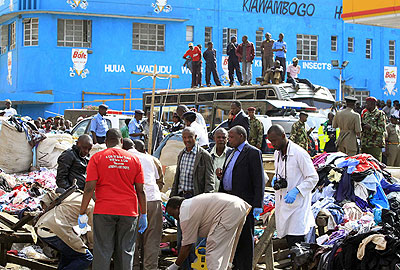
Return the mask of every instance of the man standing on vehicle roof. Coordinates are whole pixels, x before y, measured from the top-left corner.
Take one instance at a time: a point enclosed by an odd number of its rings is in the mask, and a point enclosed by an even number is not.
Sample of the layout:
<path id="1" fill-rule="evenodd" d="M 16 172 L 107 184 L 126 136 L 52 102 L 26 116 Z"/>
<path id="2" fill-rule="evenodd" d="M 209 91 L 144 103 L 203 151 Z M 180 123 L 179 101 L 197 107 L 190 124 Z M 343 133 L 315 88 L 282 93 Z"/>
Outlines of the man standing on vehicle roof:
<path id="1" fill-rule="evenodd" d="M 281 65 L 283 68 L 282 80 L 284 81 L 285 80 L 286 70 L 286 61 L 287 45 L 285 41 L 283 41 L 284 35 L 285 34 L 281 33 L 279 35 L 279 40 L 275 41 L 273 45 L 272 50 L 274 52 L 276 52 L 275 56 L 275 60 L 279 60 Z"/>
<path id="2" fill-rule="evenodd" d="M 237 55 L 240 62 L 242 62 L 243 82 L 241 85 L 251 85 L 252 75 L 252 65 L 255 54 L 254 44 L 253 43 L 248 41 L 248 37 L 246 35 L 242 37 L 242 44 L 240 44 L 236 50 L 236 55 Z"/>
<path id="3" fill-rule="evenodd" d="M 92 118 L 91 122 L 91 126 L 90 130 L 92 135 L 93 143 L 94 144 L 101 144 L 105 143 L 105 140 L 106 134 L 109 128 L 106 119 L 103 117 L 107 114 L 108 106 L 104 104 L 100 104 L 102 105 L 99 105 L 98 113 L 96 116 Z"/>
<path id="4" fill-rule="evenodd" d="M 333 120 L 333 128 L 340 128 L 340 133 L 336 143 L 338 151 L 345 153 L 350 156 L 353 156 L 357 154 L 358 147 L 357 142 L 357 137 L 359 137 L 361 132 L 361 121 L 360 114 L 354 111 L 355 105 L 357 101 L 356 97 L 346 96 L 345 98 L 346 104 L 346 108 L 338 112 L 335 116 Z"/>
<path id="5" fill-rule="evenodd" d="M 203 53 L 203 56 L 206 61 L 206 81 L 207 87 L 211 87 L 211 73 L 213 74 L 213 78 L 215 83 L 218 87 L 222 85 L 220 81 L 219 76 L 217 69 L 216 51 L 213 47 L 213 43 L 212 42 L 208 42 L 207 46 L 208 46 L 207 50 Z"/>
<path id="6" fill-rule="evenodd" d="M 238 80 L 241 85 L 243 81 L 242 78 L 242 74 L 241 72 L 238 58 L 236 54 L 237 44 L 237 40 L 236 36 L 232 36 L 234 37 L 231 37 L 231 44 L 230 42 L 227 48 L 228 60 L 229 80 L 229 85 L 233 87 L 234 81 L 234 72 L 236 69 L 236 75 Z"/>
<path id="7" fill-rule="evenodd" d="M 201 50 L 196 46 L 194 46 L 192 42 L 187 45 L 189 46 L 189 50 L 184 54 L 183 58 L 187 60 L 187 57 L 190 56 L 192 60 L 192 80 L 191 87 L 193 88 L 197 87 L 197 84 L 201 81 L 198 77 L 200 76 L 201 54 Z"/>
<path id="8" fill-rule="evenodd" d="M 250 119 L 249 133 L 249 137 L 248 140 L 249 144 L 261 150 L 264 132 L 264 128 L 263 125 L 260 120 L 258 120 L 255 116 L 256 107 L 250 107 L 246 110 L 248 110 L 248 115 Z"/>
<path id="9" fill-rule="evenodd" d="M 273 57 L 273 53 L 272 48 L 275 41 L 272 39 L 271 38 L 271 34 L 267 32 L 265 35 L 265 39 L 266 38 L 261 44 L 262 64 L 263 72 L 262 70 L 262 74 L 263 78 L 265 76 L 265 72 L 270 68 L 273 67 L 274 62 Z"/>
<path id="10" fill-rule="evenodd" d="M 139 109 L 136 109 L 134 118 L 130 121 L 129 126 L 129 134 L 131 139 L 134 140 L 140 140 L 145 135 L 143 131 L 143 127 L 141 125 L 141 121 L 143 117 L 144 113 L 144 111 Z"/>
<path id="11" fill-rule="evenodd" d="M 300 118 L 297 122 L 293 124 L 291 129 L 290 140 L 297 144 L 301 147 L 307 151 L 308 151 L 309 138 L 308 137 L 310 133 L 314 130 L 314 127 L 310 128 L 309 132 L 305 130 L 305 123 L 307 122 L 308 114 L 304 112 L 300 112 L 299 118 L 300 116 Z"/>

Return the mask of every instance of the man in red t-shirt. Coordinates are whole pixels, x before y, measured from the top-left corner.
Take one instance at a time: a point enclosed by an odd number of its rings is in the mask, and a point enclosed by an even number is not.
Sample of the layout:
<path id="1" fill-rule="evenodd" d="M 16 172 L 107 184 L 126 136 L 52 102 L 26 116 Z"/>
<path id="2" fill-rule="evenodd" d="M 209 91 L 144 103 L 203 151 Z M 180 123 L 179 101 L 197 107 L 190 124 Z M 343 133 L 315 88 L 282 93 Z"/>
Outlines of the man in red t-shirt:
<path id="1" fill-rule="evenodd" d="M 189 43 L 189 50 L 184 54 L 183 58 L 187 60 L 188 55 L 192 60 L 192 80 L 191 87 L 193 88 L 197 87 L 198 83 L 201 82 L 201 78 L 199 78 L 201 73 L 201 51 L 198 47 L 193 45 L 193 43 Z"/>
<path id="2" fill-rule="evenodd" d="M 146 197 L 143 189 L 144 179 L 141 164 L 137 157 L 130 153 L 122 149 L 122 135 L 119 129 L 111 129 L 107 131 L 105 141 L 107 149 L 93 155 L 90 160 L 87 167 L 87 177 L 78 222 L 80 229 L 86 228 L 88 219 L 86 213 L 89 202 L 93 195 L 94 190 L 96 198 L 93 219 L 94 251 L 93 270 L 105 270 L 110 269 L 111 258 L 114 252 L 114 269 L 123 270 L 131 270 L 133 266 L 133 260 L 136 238 L 136 227 L 139 215 L 137 202 L 139 202 L 140 210 L 140 216 L 138 224 L 139 232 L 143 233 L 147 227 L 147 216 Z"/>

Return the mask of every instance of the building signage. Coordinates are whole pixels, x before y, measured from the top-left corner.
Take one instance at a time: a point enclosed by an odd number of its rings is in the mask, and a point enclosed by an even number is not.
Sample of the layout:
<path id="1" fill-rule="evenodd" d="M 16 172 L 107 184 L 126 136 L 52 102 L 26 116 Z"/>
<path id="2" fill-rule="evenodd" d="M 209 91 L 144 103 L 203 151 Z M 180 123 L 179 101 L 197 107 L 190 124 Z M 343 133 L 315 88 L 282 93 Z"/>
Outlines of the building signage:
<path id="1" fill-rule="evenodd" d="M 154 8 L 154 12 L 156 13 L 160 13 L 163 12 L 168 13 L 172 11 L 172 6 L 167 4 L 167 0 L 157 0 L 156 3 L 153 3 L 152 6 Z"/>
<path id="2" fill-rule="evenodd" d="M 109 64 L 105 64 L 105 72 L 107 73 L 111 73 L 115 72 L 118 73 L 122 73 L 126 72 L 124 65 Z"/>
<path id="3" fill-rule="evenodd" d="M 88 5 L 88 1 L 86 0 L 67 0 L 67 4 L 69 4 L 73 9 L 77 9 L 75 8 L 79 7 L 83 9 L 86 9 Z"/>
<path id="4" fill-rule="evenodd" d="M 154 73 L 154 65 L 136 65 L 136 70 L 137 72 L 150 73 Z M 172 66 L 166 66 L 158 65 L 157 68 L 156 73 L 163 74 L 171 74 L 172 70 Z"/>
<path id="5" fill-rule="evenodd" d="M 8 57 L 7 62 L 8 72 L 7 81 L 9 85 L 12 85 L 12 51 L 9 51 L 8 53 Z"/>
<path id="6" fill-rule="evenodd" d="M 397 67 L 387 66 L 385 66 L 384 69 L 384 81 L 386 85 L 385 86 L 383 89 L 385 90 L 385 95 L 393 95 L 393 96 L 397 93 L 397 89 L 395 87 L 397 80 Z"/>
<path id="7" fill-rule="evenodd" d="M 76 74 L 82 78 L 86 78 L 89 73 L 89 69 L 85 68 L 88 58 L 88 56 L 87 49 L 72 49 L 72 57 L 73 67 L 70 67 L 70 77 L 74 77 L 75 75 Z"/>
<path id="8" fill-rule="evenodd" d="M 243 12 L 258 13 L 272 14 L 281 15 L 285 15 L 298 16 L 302 17 L 309 16 L 309 17 L 313 16 L 316 10 L 316 6 L 312 3 L 308 4 L 300 2 L 278 1 L 274 0 L 243 0 Z"/>

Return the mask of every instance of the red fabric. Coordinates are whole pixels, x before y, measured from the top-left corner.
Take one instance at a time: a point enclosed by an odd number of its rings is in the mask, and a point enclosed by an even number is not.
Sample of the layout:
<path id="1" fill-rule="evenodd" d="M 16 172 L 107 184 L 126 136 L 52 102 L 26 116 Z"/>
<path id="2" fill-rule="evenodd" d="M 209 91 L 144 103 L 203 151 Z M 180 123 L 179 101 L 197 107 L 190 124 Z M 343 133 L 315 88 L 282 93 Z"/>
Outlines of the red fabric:
<path id="1" fill-rule="evenodd" d="M 143 173 L 141 164 L 137 157 L 130 153 L 122 149 L 114 148 L 109 148 L 93 155 L 89 162 L 87 169 L 87 182 L 93 181 L 97 181 L 95 190 L 96 198 L 94 214 L 103 214 L 129 216 L 138 216 L 137 195 L 134 187 L 134 183 L 144 183 Z"/>
<path id="2" fill-rule="evenodd" d="M 248 44 L 246 47 L 246 62 L 252 62 L 255 56 L 255 52 L 254 45 L 252 42 L 248 42 Z M 238 57 L 239 62 L 242 62 L 243 50 L 243 43 L 240 43 L 236 50 L 236 54 Z"/>
<path id="3" fill-rule="evenodd" d="M 275 207 L 273 203 L 271 202 L 267 203 L 269 204 L 263 206 L 263 212 L 260 214 L 263 215 L 270 212 L 274 209 L 275 209 Z"/>
<path id="4" fill-rule="evenodd" d="M 185 57 L 190 56 L 192 59 L 192 61 L 200 61 L 201 59 L 201 51 L 196 45 L 193 50 L 187 50 L 187 51 L 183 57 Z"/>
<path id="5" fill-rule="evenodd" d="M 361 119 L 364 115 L 368 110 L 367 109 L 363 109 L 361 113 Z"/>
<path id="6" fill-rule="evenodd" d="M 380 166 L 374 161 L 372 155 L 368 154 L 358 154 L 358 155 L 347 157 L 346 160 L 349 159 L 356 159 L 360 162 L 356 167 L 356 172 L 363 172 L 370 169 L 381 170 Z"/>
<path id="7" fill-rule="evenodd" d="M 8 253 L 7 254 L 17 255 L 16 256 L 18 255 L 18 251 L 16 250 L 10 250 L 6 252 Z"/>

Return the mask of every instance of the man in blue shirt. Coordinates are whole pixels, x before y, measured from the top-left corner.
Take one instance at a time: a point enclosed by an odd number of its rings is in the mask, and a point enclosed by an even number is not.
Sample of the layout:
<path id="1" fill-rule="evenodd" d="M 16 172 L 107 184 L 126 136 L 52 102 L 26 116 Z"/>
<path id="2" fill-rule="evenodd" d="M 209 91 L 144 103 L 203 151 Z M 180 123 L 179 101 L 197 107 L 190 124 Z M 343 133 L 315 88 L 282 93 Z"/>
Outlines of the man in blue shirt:
<path id="1" fill-rule="evenodd" d="M 104 104 L 101 104 L 98 110 L 98 114 L 94 117 L 92 118 L 91 122 L 91 126 L 90 130 L 92 135 L 93 143 L 93 144 L 97 144 L 97 143 L 101 144 L 105 143 L 105 137 L 107 132 L 109 128 L 107 122 L 107 120 L 103 117 L 107 114 L 108 106 Z"/>
<path id="2" fill-rule="evenodd" d="M 136 109 L 134 118 L 131 120 L 128 127 L 129 127 L 129 134 L 131 139 L 134 140 L 139 140 L 144 139 L 145 134 L 143 132 L 143 126 L 142 128 L 141 123 L 144 113 L 144 111 L 139 109 Z"/>
<path id="3" fill-rule="evenodd" d="M 283 68 L 282 81 L 285 81 L 286 69 L 286 58 L 287 46 L 286 42 L 283 41 L 284 35 L 285 34 L 281 33 L 279 35 L 279 40 L 275 41 L 272 48 L 272 51 L 275 52 L 275 60 L 279 60 L 281 65 Z"/>

